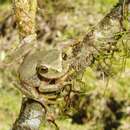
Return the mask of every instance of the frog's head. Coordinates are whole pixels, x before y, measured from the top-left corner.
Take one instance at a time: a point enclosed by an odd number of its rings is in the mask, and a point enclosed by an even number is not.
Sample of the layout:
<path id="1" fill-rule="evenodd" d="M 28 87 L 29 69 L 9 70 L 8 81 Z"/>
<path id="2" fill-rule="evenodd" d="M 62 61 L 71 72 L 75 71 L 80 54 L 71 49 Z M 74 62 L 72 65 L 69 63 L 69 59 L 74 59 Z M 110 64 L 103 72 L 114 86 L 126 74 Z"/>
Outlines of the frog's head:
<path id="1" fill-rule="evenodd" d="M 61 50 L 57 49 L 53 49 L 46 51 L 46 55 L 45 53 L 41 61 L 40 60 L 38 65 L 37 68 L 38 75 L 40 75 L 40 77 L 47 79 L 58 79 L 64 76 L 67 72 L 69 68 L 68 64 L 66 62 L 64 57 L 63 59 L 63 55 Z"/>

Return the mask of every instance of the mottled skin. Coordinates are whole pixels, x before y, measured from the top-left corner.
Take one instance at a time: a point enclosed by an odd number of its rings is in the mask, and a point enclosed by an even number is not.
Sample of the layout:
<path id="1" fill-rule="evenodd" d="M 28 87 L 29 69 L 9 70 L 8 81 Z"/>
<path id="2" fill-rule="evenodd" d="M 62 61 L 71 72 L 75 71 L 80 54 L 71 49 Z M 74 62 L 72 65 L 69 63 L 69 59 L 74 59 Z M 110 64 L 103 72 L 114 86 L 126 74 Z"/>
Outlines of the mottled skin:
<path id="1" fill-rule="evenodd" d="M 53 49 L 47 50 L 43 49 L 41 50 L 37 50 L 26 55 L 24 59 L 22 64 L 20 66 L 18 71 L 20 80 L 22 85 L 21 91 L 27 96 L 41 102 L 44 106 L 46 101 L 47 103 L 49 99 L 57 98 L 56 97 L 56 93 L 60 91 L 62 86 L 61 86 L 59 82 L 56 83 L 59 79 L 65 76 L 65 75 L 68 71 L 69 67 L 65 62 L 63 64 L 62 56 L 62 52 L 58 49 Z"/>

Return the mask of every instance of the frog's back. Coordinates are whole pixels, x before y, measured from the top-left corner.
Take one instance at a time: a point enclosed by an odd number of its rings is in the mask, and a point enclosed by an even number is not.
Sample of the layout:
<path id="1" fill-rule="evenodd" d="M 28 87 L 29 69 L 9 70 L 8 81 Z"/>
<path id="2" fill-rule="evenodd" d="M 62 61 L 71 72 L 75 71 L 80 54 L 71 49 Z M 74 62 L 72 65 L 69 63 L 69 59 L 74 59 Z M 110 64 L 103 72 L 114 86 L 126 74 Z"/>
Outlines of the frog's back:
<path id="1" fill-rule="evenodd" d="M 19 76 L 21 80 L 27 80 L 35 76 L 36 74 L 36 68 L 39 61 L 43 58 L 46 53 L 45 49 L 44 51 L 42 50 L 43 51 L 36 50 L 35 52 L 31 53 L 30 53 L 23 59 L 23 63 L 20 65 L 18 73 L 19 73 Z"/>
<path id="2" fill-rule="evenodd" d="M 37 54 L 33 53 L 35 54 L 28 54 L 24 59 L 22 64 L 20 65 L 18 73 L 19 73 L 19 76 L 21 80 L 27 80 L 34 76 L 35 74 L 36 76 L 36 70 L 37 62 L 38 58 L 37 60 Z"/>

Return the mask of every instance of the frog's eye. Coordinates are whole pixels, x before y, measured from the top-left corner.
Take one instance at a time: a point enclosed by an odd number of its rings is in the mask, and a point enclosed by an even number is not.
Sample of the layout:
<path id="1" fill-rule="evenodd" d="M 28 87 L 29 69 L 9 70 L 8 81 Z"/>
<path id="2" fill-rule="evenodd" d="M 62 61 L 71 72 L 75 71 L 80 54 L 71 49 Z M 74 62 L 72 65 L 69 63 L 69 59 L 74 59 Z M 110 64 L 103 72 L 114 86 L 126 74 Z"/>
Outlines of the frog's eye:
<path id="1" fill-rule="evenodd" d="M 67 54 L 66 53 L 62 53 L 62 58 L 63 60 L 67 60 Z"/>
<path id="2" fill-rule="evenodd" d="M 40 73 L 44 74 L 48 72 L 48 68 L 45 66 L 41 66 L 40 69 Z"/>

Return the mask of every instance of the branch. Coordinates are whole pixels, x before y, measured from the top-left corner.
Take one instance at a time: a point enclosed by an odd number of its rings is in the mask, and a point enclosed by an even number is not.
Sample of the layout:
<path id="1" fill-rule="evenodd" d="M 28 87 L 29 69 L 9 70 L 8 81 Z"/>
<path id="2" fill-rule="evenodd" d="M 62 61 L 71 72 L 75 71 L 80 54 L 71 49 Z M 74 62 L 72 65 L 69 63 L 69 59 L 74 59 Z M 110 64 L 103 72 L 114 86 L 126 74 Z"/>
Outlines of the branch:
<path id="1" fill-rule="evenodd" d="M 36 14 L 37 4 L 37 0 L 13 0 L 13 6 L 15 14 L 16 20 L 16 22 L 18 26 L 20 39 L 23 40 L 23 38 L 28 37 L 26 36 L 35 34 L 35 20 Z"/>
<path id="2" fill-rule="evenodd" d="M 37 5 L 37 1 L 35 0 L 13 0 L 13 4 L 16 20 L 17 25 L 18 25 L 20 41 L 21 43 L 23 42 L 28 45 L 28 44 L 32 44 L 35 40 L 36 42 L 35 25 L 35 17 Z M 43 107 L 37 102 L 31 99 L 23 98 L 23 102 L 22 104 L 20 113 L 18 118 L 15 122 L 12 130 L 39 130 L 39 125 L 40 127 L 41 122 L 45 116 L 45 112 Z M 23 48 L 19 48 L 22 50 L 19 52 L 25 51 L 21 49 Z M 18 54 L 16 52 L 14 56 Z"/>
<path id="3" fill-rule="evenodd" d="M 100 22 L 96 25 L 98 26 L 93 27 L 91 31 L 85 35 L 82 41 L 73 47 L 73 57 L 75 57 L 71 64 L 72 68 L 77 72 L 81 72 L 85 70 L 85 68 L 93 64 L 95 60 L 96 59 L 100 56 L 103 55 L 107 56 L 110 55 L 110 51 L 114 50 L 118 41 L 124 34 L 129 33 L 130 30 L 129 29 L 130 21 L 128 21 L 129 17 L 130 9 L 127 7 L 130 6 L 130 0 L 126 0 L 124 1 L 120 1 Z"/>
<path id="4" fill-rule="evenodd" d="M 18 118 L 15 123 L 12 130 L 38 130 L 40 125 L 43 120 L 43 118 L 45 115 L 45 111 L 43 111 L 43 107 L 37 102 L 36 102 L 33 100 L 25 98 L 23 98 L 23 100 L 20 113 Z"/>
<path id="5" fill-rule="evenodd" d="M 122 37 L 125 32 L 129 31 L 126 26 L 125 19 L 128 16 L 129 10 L 128 6 L 130 6 L 130 1 L 128 0 L 124 0 L 126 1 L 121 1 L 112 9 L 110 13 L 105 16 L 103 20 L 101 20 L 97 26 L 93 27 L 91 31 L 86 35 L 80 43 L 73 47 L 73 51 L 74 59 L 71 64 L 72 68 L 77 71 L 83 71 L 84 69 L 92 64 L 94 59 L 100 55 L 103 54 L 109 55 L 109 53 L 107 53 L 111 46 L 115 46 L 116 45 L 118 40 Z M 15 7 L 16 15 L 18 12 L 18 14 L 22 12 L 22 14 L 16 16 L 17 20 L 18 18 L 18 23 L 20 35 L 21 39 L 29 35 L 34 34 L 35 31 L 30 29 L 32 25 L 34 30 L 35 21 L 30 21 L 34 18 L 33 16 L 31 20 L 29 19 L 31 16 L 26 14 L 29 13 L 28 7 L 30 8 L 31 7 L 27 6 L 28 2 L 33 1 L 31 0 L 29 1 L 25 0 L 25 5 L 26 6 L 22 8 L 21 6 L 22 3 L 18 4 L 15 4 L 14 9 Z M 32 119 L 32 116 L 29 115 L 30 111 L 33 111 L 34 106 L 31 106 L 38 102 L 32 101 L 35 102 L 34 104 L 31 102 L 27 100 L 27 102 L 23 103 L 23 107 L 21 108 L 21 112 L 17 121 L 15 122 L 13 130 L 23 130 L 25 127 L 25 130 L 38 130 L 39 125 L 38 124 L 36 129 L 35 129 L 32 124 L 27 123 L 28 119 Z M 14 1 L 19 3 L 20 0 L 16 0 L 18 1 Z M 24 8 L 27 7 L 27 9 L 25 12 Z M 27 24 L 28 22 L 29 25 L 29 29 L 27 25 Z M 19 17 L 24 17 L 24 19 L 22 18 L 20 19 Z M 27 17 L 27 22 L 26 24 L 26 19 Z M 40 112 L 42 116 L 42 114 L 44 113 Z M 40 119 L 38 118 L 41 122 L 41 117 Z M 20 24 L 23 23 L 23 25 Z M 21 8 L 23 9 L 22 11 Z M 38 105 L 39 107 L 39 102 Z"/>

